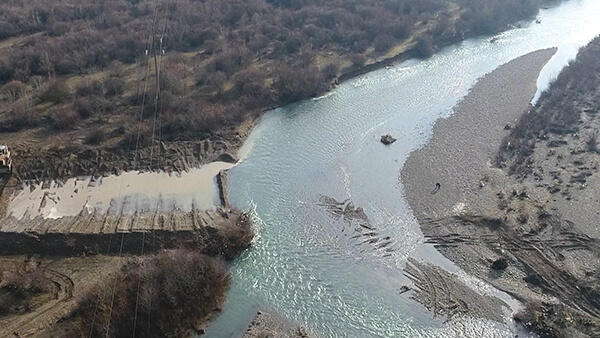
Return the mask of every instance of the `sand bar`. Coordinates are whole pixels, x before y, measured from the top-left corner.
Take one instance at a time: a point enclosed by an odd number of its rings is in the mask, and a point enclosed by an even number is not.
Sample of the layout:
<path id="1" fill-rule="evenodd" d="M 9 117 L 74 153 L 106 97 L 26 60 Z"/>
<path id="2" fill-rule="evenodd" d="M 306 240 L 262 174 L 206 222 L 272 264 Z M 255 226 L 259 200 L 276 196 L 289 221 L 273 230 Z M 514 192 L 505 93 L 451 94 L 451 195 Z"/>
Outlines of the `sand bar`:
<path id="1" fill-rule="evenodd" d="M 486 185 L 502 185 L 504 182 L 503 171 L 491 167 L 492 160 L 495 155 L 502 140 L 510 131 L 505 129 L 505 125 L 513 125 L 520 115 L 527 111 L 537 88 L 536 84 L 538 76 L 544 66 L 556 52 L 556 47 L 529 53 L 507 63 L 481 78 L 464 99 L 456 105 L 452 117 L 438 120 L 433 129 L 433 136 L 425 147 L 410 154 L 401 173 L 405 195 L 415 215 L 422 225 L 426 219 L 437 219 L 466 212 L 481 214 L 491 205 L 496 205 L 496 197 Z M 440 189 L 435 193 L 436 183 L 440 183 Z"/>

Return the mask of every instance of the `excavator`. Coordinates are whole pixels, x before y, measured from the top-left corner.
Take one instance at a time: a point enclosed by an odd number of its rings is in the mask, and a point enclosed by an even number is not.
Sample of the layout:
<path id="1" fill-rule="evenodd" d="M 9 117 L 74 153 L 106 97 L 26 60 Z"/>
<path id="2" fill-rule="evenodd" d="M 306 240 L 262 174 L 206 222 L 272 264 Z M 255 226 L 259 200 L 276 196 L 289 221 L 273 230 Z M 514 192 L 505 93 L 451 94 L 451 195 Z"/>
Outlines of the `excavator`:
<path id="1" fill-rule="evenodd" d="M 0 174 L 10 174 L 12 171 L 12 163 L 11 154 L 9 149 L 7 145 L 0 145 Z"/>

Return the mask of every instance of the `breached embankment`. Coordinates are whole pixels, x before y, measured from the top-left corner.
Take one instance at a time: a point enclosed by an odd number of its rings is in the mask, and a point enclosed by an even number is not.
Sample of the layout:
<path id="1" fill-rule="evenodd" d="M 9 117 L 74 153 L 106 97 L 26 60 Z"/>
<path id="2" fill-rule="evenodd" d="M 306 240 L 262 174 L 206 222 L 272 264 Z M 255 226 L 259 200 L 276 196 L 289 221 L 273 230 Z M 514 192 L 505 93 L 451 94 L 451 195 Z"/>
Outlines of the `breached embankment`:
<path id="1" fill-rule="evenodd" d="M 532 293 L 523 287 L 524 272 L 511 266 L 502 279 L 497 277 L 489 268 L 490 264 L 501 255 L 503 247 L 488 245 L 487 239 L 498 244 L 496 227 L 501 226 L 502 212 L 498 207 L 498 194 L 511 184 L 503 171 L 492 167 L 493 160 L 502 141 L 509 133 L 507 126 L 513 125 L 518 118 L 529 110 L 531 101 L 535 93 L 538 74 L 558 49 L 552 48 L 529 53 L 505 64 L 480 79 L 470 92 L 454 109 L 455 113 L 451 117 L 437 121 L 433 129 L 433 136 L 425 147 L 412 153 L 407 160 L 401 173 L 405 196 L 417 219 L 425 236 L 445 255 L 469 273 L 485 280 L 521 299 Z M 485 215 L 475 219 L 469 215 Z M 455 219 L 469 219 L 473 222 L 461 221 Z M 440 188 L 436 189 L 437 182 Z"/>
<path id="2" fill-rule="evenodd" d="M 54 256 L 68 256 L 86 254 L 101 254 L 122 252 L 139 253 L 144 246 L 145 251 L 179 247 L 193 248 L 209 255 L 220 255 L 226 258 L 233 258 L 248 245 L 235 242 L 237 237 L 251 231 L 247 214 L 228 207 L 226 188 L 226 169 L 222 170 L 218 163 L 213 163 L 200 169 L 176 176 L 157 173 L 131 173 L 94 182 L 90 179 L 79 180 L 75 179 L 59 184 L 48 184 L 26 189 L 17 194 L 9 204 L 8 211 L 9 215 L 0 221 L 0 255 L 39 254 Z M 119 242 L 124 243 L 119 250 Z"/>
<path id="3" fill-rule="evenodd" d="M 13 217 L 4 220 L 0 229 L 0 255 L 39 254 L 50 256 L 69 256 L 85 254 L 116 254 L 122 252 L 137 254 L 145 247 L 146 252 L 156 250 L 181 247 L 192 248 L 213 256 L 220 255 L 228 259 L 234 257 L 246 247 L 236 247 L 234 243 L 229 243 L 229 236 L 238 232 L 251 231 L 246 214 L 220 208 L 215 211 L 194 210 L 187 212 L 180 210 L 165 212 L 140 212 L 133 215 L 120 215 L 83 212 L 81 215 L 52 219 L 39 216 L 31 220 L 17 220 Z M 118 249 L 121 241 L 123 243 L 122 250 Z"/>

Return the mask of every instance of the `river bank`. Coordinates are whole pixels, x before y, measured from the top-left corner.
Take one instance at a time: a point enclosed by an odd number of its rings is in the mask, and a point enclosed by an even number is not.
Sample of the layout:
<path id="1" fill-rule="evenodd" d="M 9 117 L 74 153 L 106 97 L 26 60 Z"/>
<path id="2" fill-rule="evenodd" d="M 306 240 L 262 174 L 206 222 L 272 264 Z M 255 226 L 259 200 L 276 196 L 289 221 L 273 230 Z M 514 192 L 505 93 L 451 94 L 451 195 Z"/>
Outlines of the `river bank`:
<path id="1" fill-rule="evenodd" d="M 243 338 L 281 337 L 282 338 L 311 338 L 312 336 L 301 326 L 297 326 L 286 319 L 276 315 L 259 311 L 249 324 L 248 328 L 242 337 Z"/>
<path id="2" fill-rule="evenodd" d="M 228 1 L 222 6 L 202 2 L 193 6 L 178 0 L 175 5 L 157 4 L 155 10 L 165 12 L 164 26 L 177 25 L 178 37 L 170 36 L 164 53 L 154 56 L 165 69 L 148 69 L 151 63 L 151 41 L 145 46 L 145 27 L 152 19 L 148 5 L 120 1 L 120 8 L 98 7 L 88 0 L 80 4 L 95 15 L 66 19 L 71 10 L 67 3 L 57 4 L 38 25 L 13 25 L 8 22 L 28 21 L 27 5 L 2 7 L 9 17 L 0 49 L 0 98 L 4 103 L 0 109 L 0 136 L 11 141 L 20 178 L 41 180 L 86 175 L 105 175 L 131 170 L 152 170 L 179 171 L 215 160 L 236 161 L 232 156 L 244 139 L 244 126 L 269 109 L 321 95 L 329 89 L 332 81 L 358 75 L 412 56 L 430 56 L 441 48 L 465 38 L 490 34 L 505 30 L 517 21 L 533 19 L 544 5 L 555 1 L 543 0 L 530 2 L 489 0 L 483 2 L 457 1 L 411 1 L 401 4 L 388 4 L 385 0 L 364 4 L 359 1 L 318 3 L 304 2 L 292 5 L 282 2 L 239 3 Z M 83 36 L 65 28 L 70 26 L 91 28 Z M 165 83 L 153 89 L 153 79 L 159 70 Z M 118 38 L 109 48 L 98 38 L 107 36 Z M 109 24 L 99 18 L 115 16 Z M 187 17 L 184 21 L 170 20 L 171 17 Z M 48 49 L 43 56 L 38 51 Z"/>
<path id="3" fill-rule="evenodd" d="M 542 324 L 539 333 L 558 333 L 548 329 L 550 321 L 561 322 L 569 333 L 589 334 L 595 325 L 585 326 L 586 320 L 590 325 L 588 314 L 595 316 L 596 311 L 588 299 L 593 291 L 585 283 L 579 282 L 568 272 L 588 269 L 577 262 L 583 257 L 587 257 L 591 253 L 575 254 L 586 247 L 581 233 L 569 230 L 569 221 L 559 219 L 547 203 L 547 187 L 538 188 L 534 179 L 524 183 L 509 175 L 507 171 L 494 166 L 499 147 L 522 115 L 531 109 L 530 103 L 536 91 L 536 83 L 539 72 L 557 49 L 547 49 L 524 55 L 502 66 L 480 79 L 470 92 L 455 108 L 453 116 L 435 123 L 432 138 L 426 146 L 410 155 L 401 173 L 406 197 L 428 242 L 432 243 L 447 257 L 467 272 L 510 294 L 528 305 L 526 315 L 516 315 L 529 324 L 534 317 L 543 322 L 547 316 L 555 316 L 552 320 Z M 560 308 L 561 304 L 577 304 L 566 310 Z M 435 186 L 439 183 L 440 188 L 436 191 Z"/>

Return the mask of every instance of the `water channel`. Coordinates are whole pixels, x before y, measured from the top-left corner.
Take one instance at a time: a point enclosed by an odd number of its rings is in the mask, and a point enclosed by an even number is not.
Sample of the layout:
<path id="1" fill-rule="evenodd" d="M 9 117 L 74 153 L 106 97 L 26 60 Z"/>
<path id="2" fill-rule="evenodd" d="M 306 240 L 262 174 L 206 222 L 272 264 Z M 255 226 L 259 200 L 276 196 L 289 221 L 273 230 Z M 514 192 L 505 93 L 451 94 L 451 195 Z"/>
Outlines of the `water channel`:
<path id="1" fill-rule="evenodd" d="M 538 91 L 543 90 L 583 45 L 600 33 L 600 0 L 571 0 L 555 8 L 542 10 L 539 16 L 541 23 L 530 22 L 500 34 L 491 42 L 489 37 L 468 40 L 446 48 L 427 60 L 411 60 L 350 80 L 322 98 L 304 101 L 268 112 L 240 151 L 243 161 L 229 171 L 229 192 L 231 201 L 241 209 L 251 210 L 256 221 L 257 237 L 252 248 L 231 265 L 232 286 L 222 313 L 207 329 L 206 337 L 236 337 L 242 332 L 258 309 L 271 310 L 295 322 L 304 323 L 309 331 L 320 337 L 497 337 L 512 336 L 511 325 L 500 325 L 478 319 L 464 318 L 445 323 L 410 298 L 410 293 L 399 294 L 400 286 L 411 283 L 402 272 L 407 256 L 427 261 L 463 275 L 463 279 L 482 292 L 489 292 L 490 287 L 465 275 L 425 242 L 420 228 L 404 198 L 399 173 L 409 153 L 423 146 L 431 135 L 433 122 L 452 114 L 452 108 L 468 91 L 478 78 L 504 63 L 528 52 L 547 47 L 559 47 L 558 52 L 543 70 L 538 80 Z M 381 250 L 352 239 L 352 231 L 319 205 L 320 196 L 329 196 L 341 201 L 348 199 L 363 208 L 380 235 L 392 238 L 391 250 Z M 389 147 L 382 146 L 379 137 L 389 132 L 399 140 Z"/>

